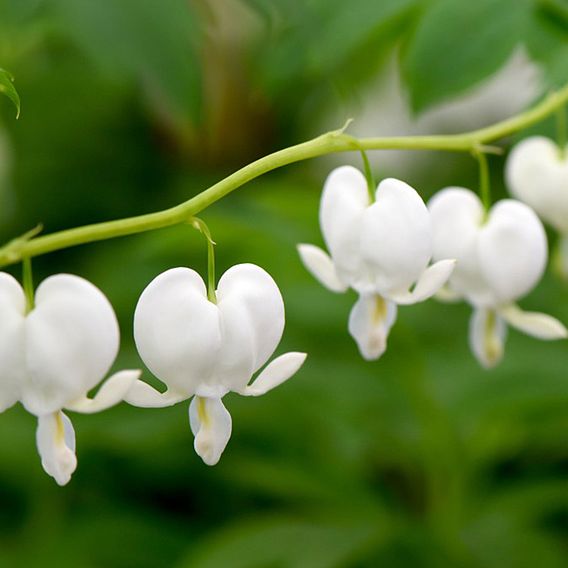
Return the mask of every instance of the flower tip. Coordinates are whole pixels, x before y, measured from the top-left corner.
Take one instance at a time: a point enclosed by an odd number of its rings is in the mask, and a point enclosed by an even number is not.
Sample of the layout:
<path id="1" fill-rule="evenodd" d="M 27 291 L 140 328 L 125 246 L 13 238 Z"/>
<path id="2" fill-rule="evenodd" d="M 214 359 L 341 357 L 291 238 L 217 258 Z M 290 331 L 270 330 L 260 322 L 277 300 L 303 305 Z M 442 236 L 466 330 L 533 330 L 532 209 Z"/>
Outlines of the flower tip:
<path id="1" fill-rule="evenodd" d="M 75 454 L 69 454 L 60 460 L 59 467 L 58 471 L 48 471 L 43 463 L 44 470 L 50 475 L 51 475 L 56 482 L 58 486 L 62 487 L 66 485 L 70 482 L 72 475 L 77 467 L 77 460 Z"/>
<path id="2" fill-rule="evenodd" d="M 558 331 L 557 339 L 564 339 L 568 338 L 568 329 L 564 326 L 562 326 Z"/>
<path id="3" fill-rule="evenodd" d="M 195 439 L 194 446 L 196 452 L 200 457 L 205 464 L 209 466 L 215 466 L 220 460 L 222 453 L 222 449 L 220 453 L 216 444 L 212 442 L 212 440 L 197 436 Z"/>
<path id="4" fill-rule="evenodd" d="M 387 347 L 386 342 L 378 341 L 372 341 L 366 346 L 359 345 L 359 351 L 364 360 L 369 361 L 375 361 L 379 359 L 385 352 Z"/>

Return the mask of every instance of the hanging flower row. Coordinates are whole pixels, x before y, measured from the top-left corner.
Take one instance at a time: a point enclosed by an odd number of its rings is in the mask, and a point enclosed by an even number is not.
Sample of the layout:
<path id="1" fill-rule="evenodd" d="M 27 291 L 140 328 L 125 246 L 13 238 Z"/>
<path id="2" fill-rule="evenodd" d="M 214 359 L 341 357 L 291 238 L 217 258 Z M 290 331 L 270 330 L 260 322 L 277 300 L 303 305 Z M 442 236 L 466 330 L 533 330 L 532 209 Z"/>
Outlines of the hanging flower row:
<path id="1" fill-rule="evenodd" d="M 119 350 L 119 326 L 111 304 L 100 290 L 79 276 L 60 274 L 46 279 L 33 294 L 28 281 L 23 288 L 11 275 L 0 272 L 0 413 L 18 402 L 38 420 L 36 440 L 43 467 L 61 486 L 68 482 L 77 466 L 73 425 L 65 412 L 96 413 L 123 401 L 142 408 L 169 406 L 189 399 L 189 421 L 196 452 L 208 466 L 218 462 L 231 436 L 232 419 L 222 400 L 230 391 L 246 396 L 262 396 L 294 375 L 305 362 L 306 353 L 288 352 L 268 362 L 281 340 L 285 324 L 284 303 L 278 286 L 266 271 L 252 263 L 233 266 L 220 278 L 217 287 L 210 262 L 209 288 L 192 268 L 173 268 L 157 276 L 142 293 L 134 313 L 134 338 L 141 358 L 151 372 L 166 385 L 162 393 L 140 379 L 140 370 L 121 370 L 105 380 Z M 435 295 L 440 299 L 469 302 L 473 309 L 469 331 L 471 350 L 485 368 L 497 364 L 503 355 L 507 325 L 544 340 L 567 337 L 566 327 L 550 315 L 524 311 L 516 304 L 537 285 L 545 270 L 548 254 L 545 230 L 533 209 L 561 233 L 563 243 L 568 242 L 568 159 L 553 143 L 542 137 L 524 140 L 510 155 L 505 176 L 513 194 L 523 200 L 504 199 L 488 210 L 470 189 L 454 187 L 441 190 L 427 205 L 413 188 L 398 179 L 384 179 L 374 191 L 361 171 L 348 165 L 332 171 L 325 184 L 320 205 L 320 225 L 329 254 L 314 245 L 302 244 L 297 248 L 304 265 L 325 287 L 338 294 L 352 288 L 359 296 L 349 315 L 348 329 L 365 360 L 378 359 L 386 350 L 389 332 L 396 321 L 398 306 L 419 303 Z M 203 222 L 193 223 L 208 237 L 210 260 L 214 244 Z M 94 398 L 87 394 L 104 380 Z M 568 263 L 568 245 L 563 245 L 566 267 Z"/>
<path id="2" fill-rule="evenodd" d="M 545 271 L 548 257 L 547 239 L 542 223 L 533 209 L 560 231 L 563 266 L 568 274 L 568 160 L 563 151 L 547 138 L 537 137 L 524 140 L 512 151 L 507 164 L 506 175 L 511 192 L 526 203 L 512 199 L 502 200 L 486 211 L 479 197 L 469 189 L 454 187 L 442 189 L 426 205 L 414 189 L 399 179 L 384 179 L 370 196 L 365 175 L 349 165 L 333 170 L 325 182 L 320 205 L 320 225 L 329 253 L 311 244 L 299 244 L 298 250 L 304 265 L 320 283 L 333 292 L 343 293 L 351 288 L 360 295 L 349 316 L 348 329 L 364 358 L 370 360 L 378 359 L 386 350 L 388 334 L 397 317 L 397 306 L 417 303 L 435 295 L 442 300 L 467 302 L 474 308 L 469 328 L 471 350 L 481 364 L 488 368 L 497 364 L 503 356 L 507 325 L 540 339 L 548 340 L 566 338 L 568 331 L 560 321 L 546 314 L 524 311 L 515 303 L 534 289 Z"/>

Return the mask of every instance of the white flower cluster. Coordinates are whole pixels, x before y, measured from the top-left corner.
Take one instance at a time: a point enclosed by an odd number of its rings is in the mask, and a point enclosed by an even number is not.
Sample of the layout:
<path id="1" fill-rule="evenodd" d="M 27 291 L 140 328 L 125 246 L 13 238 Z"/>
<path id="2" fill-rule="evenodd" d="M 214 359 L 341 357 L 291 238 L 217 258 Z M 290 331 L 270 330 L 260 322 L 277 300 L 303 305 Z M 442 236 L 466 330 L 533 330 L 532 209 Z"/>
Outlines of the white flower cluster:
<path id="1" fill-rule="evenodd" d="M 18 402 L 38 419 L 37 446 L 44 469 L 62 486 L 68 482 L 77 465 L 74 428 L 63 410 L 90 413 L 101 411 L 123 400 L 138 407 L 164 407 L 190 399 L 189 420 L 196 452 L 208 466 L 218 463 L 231 435 L 232 419 L 221 399 L 230 391 L 247 396 L 260 396 L 292 377 L 305 361 L 306 353 L 288 352 L 267 363 L 281 340 L 285 325 L 284 306 L 279 288 L 267 272 L 254 264 L 240 264 L 229 269 L 220 279 L 214 295 L 199 275 L 189 268 L 173 268 L 156 277 L 142 293 L 134 314 L 134 337 L 141 360 L 167 387 L 162 393 L 139 379 L 140 370 L 119 371 L 106 380 L 92 399 L 87 394 L 105 378 L 119 350 L 119 328 L 112 306 L 100 290 L 80 277 L 64 274 L 52 276 L 39 285 L 34 298 L 10 275 L 0 272 L 0 413 Z M 436 294 L 442 298 L 467 301 L 474 309 L 470 327 L 471 349 L 485 367 L 494 366 L 502 356 L 507 324 L 541 339 L 566 338 L 567 328 L 549 315 L 522 311 L 515 303 L 535 287 L 547 266 L 547 239 L 539 218 L 527 204 L 507 198 L 486 211 L 476 194 L 465 188 L 445 188 L 426 205 L 416 191 L 404 182 L 390 178 L 381 182 L 372 196 L 363 174 L 350 166 L 335 169 L 326 181 L 321 201 L 320 224 L 330 255 L 314 245 L 299 244 L 300 255 L 307 268 L 325 286 L 336 293 L 354 289 L 360 295 L 351 312 L 348 327 L 364 359 L 378 359 L 386 349 L 388 334 L 397 317 L 397 306 L 421 302 Z M 562 152 L 543 137 L 523 141 L 511 154 L 506 173 L 511 190 L 554 226 L 568 243 L 568 161 Z"/>
<path id="2" fill-rule="evenodd" d="M 351 288 L 360 295 L 349 316 L 348 328 L 364 358 L 370 360 L 379 358 L 386 349 L 388 334 L 397 317 L 397 305 L 420 302 L 436 294 L 439 299 L 467 301 L 474 309 L 470 324 L 470 343 L 473 353 L 484 367 L 493 367 L 502 358 L 507 324 L 540 339 L 558 339 L 567 337 L 567 330 L 558 320 L 545 314 L 522 311 L 515 303 L 530 292 L 541 279 L 547 263 L 547 241 L 542 223 L 529 205 L 563 234 L 565 261 L 568 273 L 568 160 L 551 141 L 539 137 L 526 140 L 517 146 L 510 155 L 506 173 L 511 192 L 527 203 L 511 199 L 501 200 L 486 212 L 478 196 L 468 189 L 455 187 L 445 188 L 435 195 L 426 206 L 416 191 L 405 183 L 395 179 L 386 179 L 380 183 L 374 196 L 369 195 L 364 175 L 350 165 L 337 168 L 327 177 L 320 204 L 320 223 L 324 239 L 330 254 L 313 245 L 303 244 L 298 245 L 299 254 L 307 269 L 326 287 L 335 292 L 344 292 Z"/>
<path id="3" fill-rule="evenodd" d="M 231 418 L 220 399 L 230 391 L 249 396 L 262 395 L 291 377 L 303 365 L 305 353 L 288 353 L 275 358 L 250 385 L 251 378 L 267 361 L 279 343 L 284 329 L 284 306 L 278 286 L 265 271 L 253 264 L 242 264 L 229 269 L 219 282 L 216 304 L 208 300 L 204 282 L 198 274 L 188 268 L 174 268 L 158 276 L 143 292 L 135 312 L 135 340 L 142 359 L 169 388 L 162 394 L 138 379 L 140 371 L 121 371 L 107 379 L 93 399 L 86 394 L 101 381 L 115 360 L 119 346 L 119 327 L 112 307 L 100 290 L 84 279 L 64 273 L 50 277 L 38 287 L 33 308 L 27 306 L 24 290 L 12 276 L 0 272 L 0 384 L 0 413 L 18 402 L 38 418 L 37 445 L 44 469 L 62 486 L 68 482 L 77 465 L 73 425 L 63 410 L 90 413 L 101 411 L 123 400 L 141 407 L 167 406 L 193 397 L 189 410 L 191 428 L 195 436 L 195 450 L 208 465 L 217 463 L 231 435 Z"/>

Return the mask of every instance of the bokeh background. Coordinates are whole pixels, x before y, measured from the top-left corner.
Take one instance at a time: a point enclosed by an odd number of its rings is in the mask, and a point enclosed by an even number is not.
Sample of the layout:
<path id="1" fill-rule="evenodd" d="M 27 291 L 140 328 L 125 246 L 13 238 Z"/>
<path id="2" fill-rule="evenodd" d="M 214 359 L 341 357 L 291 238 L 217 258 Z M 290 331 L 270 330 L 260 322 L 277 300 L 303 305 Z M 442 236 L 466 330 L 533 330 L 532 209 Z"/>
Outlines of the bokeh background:
<path id="1" fill-rule="evenodd" d="M 74 415 L 80 465 L 68 487 L 60 488 L 42 470 L 35 448 L 35 420 L 18 406 L 0 415 L 0 566 L 35 568 L 255 568 L 416 567 L 558 568 L 568 566 L 568 349 L 566 342 L 544 343 L 511 331 L 503 364 L 491 372 L 481 370 L 467 348 L 468 306 L 428 302 L 401 310 L 385 356 L 376 363 L 363 362 L 345 326 L 355 294 L 334 295 L 321 288 L 301 266 L 294 247 L 299 242 L 322 243 L 317 221 L 319 193 L 326 175 L 336 164 L 361 162 L 353 153 L 293 165 L 250 183 L 203 213 L 216 239 L 219 274 L 234 263 L 257 262 L 275 277 L 285 297 L 288 324 L 279 350 L 306 350 L 311 355 L 302 371 L 290 382 L 260 399 L 225 398 L 235 424 L 232 439 L 219 465 L 208 469 L 193 452 L 186 403 L 164 410 L 142 410 L 123 405 L 93 416 Z M 568 0 L 28 0 L 0 0 L 0 65 L 15 74 L 23 111 L 17 122 L 8 98 L 0 99 L 0 236 L 4 242 L 42 222 L 45 232 L 157 210 L 184 201 L 250 160 L 354 120 L 349 132 L 359 135 L 455 132 L 484 125 L 518 112 L 568 80 Z M 63 270 L 89 278 L 110 297 L 121 322 L 122 352 L 114 368 L 139 367 L 130 323 L 138 295 L 155 275 L 172 266 L 189 265 L 204 273 L 207 252 L 201 235 L 185 226 L 51 253 L 34 261 L 35 280 Z M 413 184 L 425 198 L 447 184 L 477 188 L 477 168 L 471 156 L 412 152 L 379 152 L 371 154 L 376 177 L 397 176 Z M 568 286 L 550 270 L 522 306 L 548 312 L 568 323 Z M 490 157 L 494 197 L 503 197 L 503 157 Z M 554 134 L 553 119 L 525 131 Z"/>

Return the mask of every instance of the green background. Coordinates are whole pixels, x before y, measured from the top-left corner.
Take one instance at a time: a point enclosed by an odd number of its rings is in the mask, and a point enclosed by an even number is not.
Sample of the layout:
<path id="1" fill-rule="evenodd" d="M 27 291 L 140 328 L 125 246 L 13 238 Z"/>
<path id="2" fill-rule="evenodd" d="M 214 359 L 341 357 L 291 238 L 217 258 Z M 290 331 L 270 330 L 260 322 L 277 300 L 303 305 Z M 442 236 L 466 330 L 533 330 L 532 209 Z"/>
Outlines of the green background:
<path id="1" fill-rule="evenodd" d="M 302 349 L 310 354 L 305 366 L 289 383 L 257 400 L 228 395 L 225 402 L 233 417 L 233 436 L 219 464 L 210 469 L 194 454 L 185 403 L 165 410 L 141 410 L 123 404 L 102 414 L 71 416 L 77 433 L 79 467 L 68 486 L 60 488 L 43 472 L 35 447 L 35 419 L 18 406 L 0 416 L 0 566 L 78 568 L 167 567 L 185 568 L 472 567 L 562 567 L 568 565 L 568 350 L 565 342 L 544 343 L 511 331 L 503 363 L 491 372 L 482 371 L 467 348 L 468 306 L 429 302 L 401 309 L 385 355 L 376 363 L 363 362 L 345 326 L 355 294 L 335 295 L 321 288 L 302 267 L 294 247 L 299 242 L 322 243 L 317 221 L 319 194 L 331 162 L 322 159 L 290 166 L 251 183 L 203 213 L 216 241 L 219 273 L 238 262 L 255 262 L 273 274 L 285 298 L 288 325 L 277 353 Z M 0 183 L 0 235 L 4 242 L 42 222 L 45 232 L 162 209 L 186 200 L 250 160 L 340 125 L 333 121 L 375 81 L 394 49 L 411 108 L 418 115 L 476 86 L 501 68 L 520 44 L 542 69 L 543 92 L 568 81 L 568 3 L 564 0 L 284 0 L 214 1 L 164 0 L 0 0 L 0 66 L 12 71 L 23 103 L 19 121 L 7 97 L 0 100 L 0 131 L 7 144 L 0 154 L 0 172 L 10 164 Z M 141 366 L 132 341 L 131 320 L 138 295 L 155 275 L 172 266 L 189 265 L 204 273 L 207 252 L 201 235 L 187 227 L 178 227 L 49 254 L 34 261 L 35 281 L 61 270 L 89 278 L 110 297 L 122 325 L 122 350 L 114 369 Z M 477 187 L 476 166 L 470 156 L 439 155 L 435 166 L 407 176 L 425 198 L 447 184 Z M 568 321 L 568 285 L 550 272 L 522 304 Z M 494 197 L 505 196 L 502 179 L 503 157 L 491 158 Z M 552 120 L 530 130 L 553 133 Z M 392 173 L 378 162 L 377 178 Z"/>

